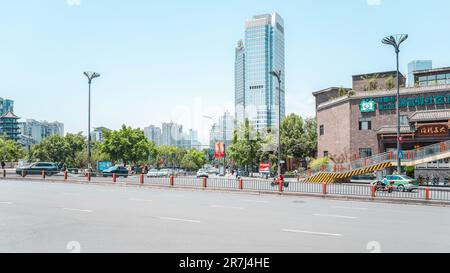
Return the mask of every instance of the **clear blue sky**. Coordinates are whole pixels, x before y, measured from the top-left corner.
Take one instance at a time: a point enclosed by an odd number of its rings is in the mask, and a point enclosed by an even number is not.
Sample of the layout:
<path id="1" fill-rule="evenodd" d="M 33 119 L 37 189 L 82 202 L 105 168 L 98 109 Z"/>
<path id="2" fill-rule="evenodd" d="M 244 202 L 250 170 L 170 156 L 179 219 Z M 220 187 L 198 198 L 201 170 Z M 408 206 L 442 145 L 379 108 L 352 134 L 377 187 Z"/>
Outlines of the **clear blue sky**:
<path id="1" fill-rule="evenodd" d="M 351 75 L 395 69 L 394 49 L 381 45 L 380 40 L 390 33 L 407 33 L 411 36 L 403 46 L 401 54 L 402 72 L 406 73 L 407 62 L 414 59 L 432 59 L 435 67 L 450 66 L 449 18 L 450 2 L 445 0 L 416 1 L 412 0 L 293 0 L 289 1 L 249 0 L 180 0 L 176 1 L 128 0 L 1 0 L 0 7 L 0 96 L 15 99 L 15 113 L 21 117 L 63 122 L 67 132 L 87 131 L 87 82 L 81 72 L 88 70 L 100 72 L 102 77 L 94 81 L 92 101 L 92 125 L 118 129 L 123 123 L 141 128 L 150 124 L 160 125 L 162 121 L 176 121 L 182 123 L 186 129 L 191 127 L 199 130 L 201 141 L 206 142 L 211 121 L 202 118 L 203 114 L 215 116 L 227 109 L 234 113 L 234 50 L 237 40 L 243 38 L 245 20 L 257 14 L 277 12 L 285 19 L 286 37 L 286 70 L 287 114 L 292 112 L 305 116 L 314 116 L 313 98 L 311 92 L 331 86 L 351 86 Z"/>

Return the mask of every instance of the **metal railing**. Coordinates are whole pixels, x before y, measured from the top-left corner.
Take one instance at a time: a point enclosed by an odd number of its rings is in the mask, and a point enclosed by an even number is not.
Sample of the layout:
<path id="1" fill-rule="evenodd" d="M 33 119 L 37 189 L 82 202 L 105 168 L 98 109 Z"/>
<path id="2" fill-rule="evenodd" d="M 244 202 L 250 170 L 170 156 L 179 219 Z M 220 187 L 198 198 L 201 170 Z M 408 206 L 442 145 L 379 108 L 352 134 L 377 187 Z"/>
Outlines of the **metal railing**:
<path id="1" fill-rule="evenodd" d="M 382 199 L 435 201 L 445 202 L 450 204 L 450 189 L 445 189 L 430 187 L 420 187 L 410 192 L 400 191 L 394 187 L 391 191 L 378 190 L 374 187 L 370 185 L 350 184 L 315 184 L 299 182 L 285 182 L 280 185 L 272 180 L 243 178 L 244 179 L 210 178 L 184 177 L 147 177 L 144 175 L 131 176 L 127 178 L 119 177 L 73 176 L 66 173 L 61 173 L 54 175 L 48 175 L 44 173 L 40 175 L 26 175 L 23 177 L 19 174 L 2 170 L 0 173 L 0 182 L 8 180 L 29 182 L 42 181 L 55 182 L 105 184 L 121 184 L 141 186 L 173 187 L 199 189 L 213 189 L 231 191 L 248 191 L 264 193 L 295 194 L 307 194 L 325 196 L 358 197 L 362 197 L 374 199 Z"/>
<path id="2" fill-rule="evenodd" d="M 361 169 L 383 163 L 388 162 L 396 162 L 398 157 L 397 151 L 392 151 L 374 155 L 369 157 L 357 159 L 348 163 L 331 163 L 322 166 L 320 170 L 315 170 L 312 175 L 322 172 L 347 172 Z M 450 152 L 450 140 L 445 142 L 439 143 L 427 146 L 412 150 L 404 151 L 402 153 L 403 157 L 401 162 L 406 162 L 408 163 L 423 159 L 434 156 L 437 156 L 443 153 Z"/>

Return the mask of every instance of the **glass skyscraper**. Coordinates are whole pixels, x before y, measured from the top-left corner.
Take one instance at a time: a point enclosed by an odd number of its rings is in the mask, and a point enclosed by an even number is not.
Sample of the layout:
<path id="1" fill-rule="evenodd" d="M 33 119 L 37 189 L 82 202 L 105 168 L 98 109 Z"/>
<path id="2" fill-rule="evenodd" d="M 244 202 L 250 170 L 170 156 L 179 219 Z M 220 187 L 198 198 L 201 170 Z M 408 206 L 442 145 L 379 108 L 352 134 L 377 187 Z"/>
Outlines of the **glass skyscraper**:
<path id="1" fill-rule="evenodd" d="M 235 70 L 235 98 L 236 118 L 238 125 L 248 119 L 257 131 L 263 131 L 269 129 L 273 132 L 278 131 L 278 113 L 280 108 L 282 119 L 285 115 L 285 55 L 284 32 L 284 20 L 276 13 L 270 14 L 258 15 L 246 21 L 245 26 L 245 36 L 244 45 L 240 41 L 236 49 Z M 278 83 L 275 77 L 270 74 L 271 71 L 277 71 L 281 69 L 281 98 L 280 103 L 278 97 Z"/>

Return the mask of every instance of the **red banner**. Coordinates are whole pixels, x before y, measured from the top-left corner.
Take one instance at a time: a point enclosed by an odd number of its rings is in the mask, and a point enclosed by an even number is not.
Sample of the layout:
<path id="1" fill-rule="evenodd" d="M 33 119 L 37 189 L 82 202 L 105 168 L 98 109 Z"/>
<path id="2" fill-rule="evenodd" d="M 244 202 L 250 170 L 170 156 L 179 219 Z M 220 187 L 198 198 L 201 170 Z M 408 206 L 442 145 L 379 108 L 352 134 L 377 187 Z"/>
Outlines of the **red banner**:
<path id="1" fill-rule="evenodd" d="M 224 158 L 225 156 L 225 146 L 224 142 L 216 142 L 215 144 L 214 155 L 216 159 L 219 158 Z"/>
<path id="2" fill-rule="evenodd" d="M 259 172 L 262 173 L 270 173 L 270 163 L 260 163 L 259 166 Z"/>

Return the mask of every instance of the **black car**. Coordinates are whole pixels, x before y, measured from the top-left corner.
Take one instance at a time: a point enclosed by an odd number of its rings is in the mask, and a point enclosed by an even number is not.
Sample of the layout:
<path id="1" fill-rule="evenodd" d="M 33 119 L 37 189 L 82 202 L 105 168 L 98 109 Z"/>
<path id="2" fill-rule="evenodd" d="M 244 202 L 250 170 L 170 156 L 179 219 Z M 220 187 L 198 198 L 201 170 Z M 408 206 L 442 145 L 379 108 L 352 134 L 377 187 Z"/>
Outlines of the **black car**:
<path id="1" fill-rule="evenodd" d="M 122 176 L 126 178 L 128 177 L 129 173 L 128 174 L 128 169 L 124 167 L 118 166 L 114 166 L 107 169 L 102 172 L 103 177 L 112 177 L 115 172 L 116 176 L 117 177 L 118 177 Z"/>
<path id="2" fill-rule="evenodd" d="M 20 175 L 21 175 L 23 170 L 24 175 L 41 175 L 44 170 L 46 174 L 50 176 L 58 173 L 59 171 L 58 165 L 56 163 L 46 162 L 36 162 L 38 163 L 34 163 L 29 166 L 19 167 L 16 169 L 16 173 Z"/>

